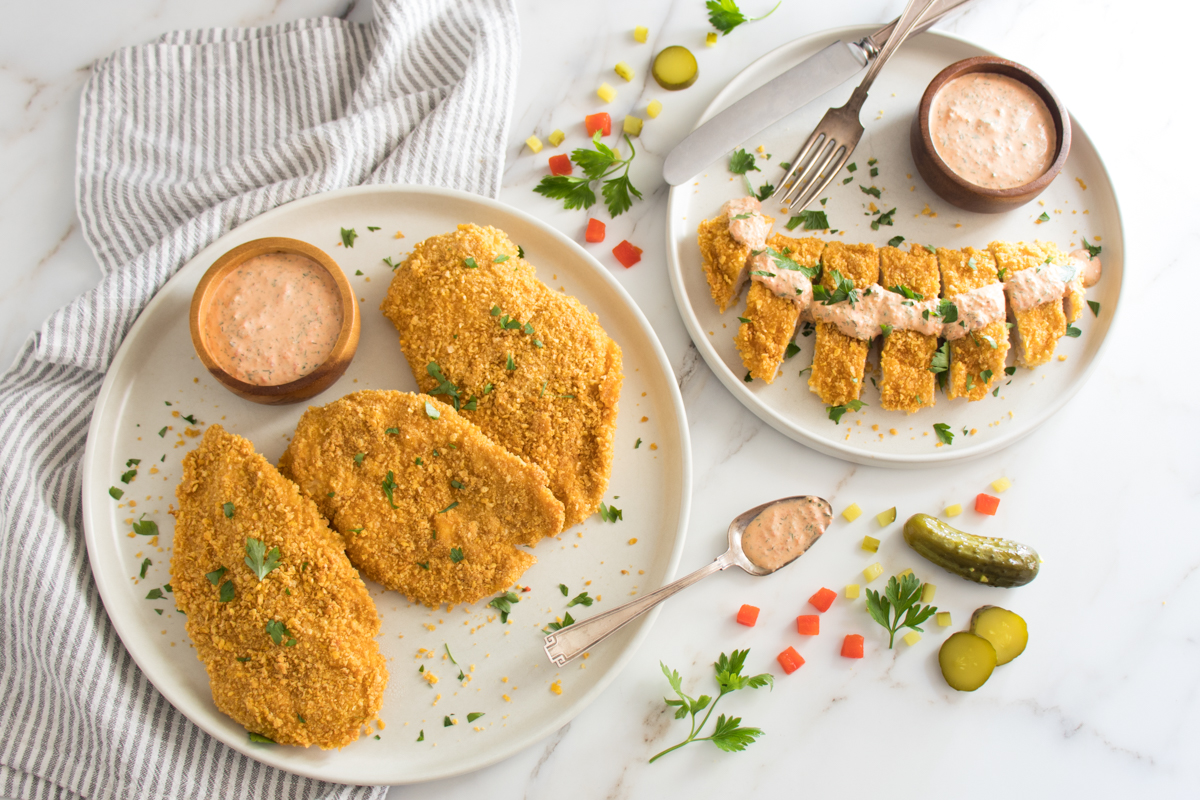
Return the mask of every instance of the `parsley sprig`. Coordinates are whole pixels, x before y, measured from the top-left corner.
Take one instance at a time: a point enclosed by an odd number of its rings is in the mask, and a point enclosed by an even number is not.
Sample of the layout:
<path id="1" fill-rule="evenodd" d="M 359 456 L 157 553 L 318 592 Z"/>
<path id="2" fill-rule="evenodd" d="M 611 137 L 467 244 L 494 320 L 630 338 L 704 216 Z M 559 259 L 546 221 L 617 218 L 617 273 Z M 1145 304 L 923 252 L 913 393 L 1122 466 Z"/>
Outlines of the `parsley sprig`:
<path id="1" fill-rule="evenodd" d="M 866 603 L 867 609 L 873 619 L 889 631 L 889 650 L 893 647 L 895 634 L 899 629 L 907 627 L 919 632 L 923 632 L 919 625 L 931 617 L 937 611 L 936 607 L 929 605 L 922 607 L 919 602 L 922 590 L 921 582 L 912 573 L 908 573 L 899 581 L 895 575 L 890 578 L 883 594 L 868 588 L 866 592 Z"/>
<path id="2" fill-rule="evenodd" d="M 281 554 L 279 547 L 275 547 L 268 551 L 263 541 L 252 537 L 246 539 L 244 562 L 256 575 L 261 582 L 268 574 L 280 566 Z"/>
<path id="3" fill-rule="evenodd" d="M 715 699 L 706 694 L 694 699 L 682 691 L 682 680 L 679 673 L 659 662 L 663 671 L 678 699 L 665 698 L 666 705 L 676 708 L 675 720 L 691 715 L 691 728 L 685 740 L 657 754 L 650 759 L 650 763 L 667 754 L 695 741 L 710 741 L 724 752 L 735 752 L 743 750 L 764 733 L 760 728 L 741 727 L 741 717 L 719 716 L 712 734 L 701 737 L 697 735 L 703 730 L 721 698 L 730 693 L 746 688 L 757 689 L 767 685 L 773 688 L 773 677 L 766 673 L 753 676 L 743 676 L 741 672 L 749 649 L 740 651 L 735 650 L 729 658 L 723 653 L 714 665 L 719 692 Z M 708 709 L 701 721 L 697 725 L 697 714 Z"/>
<path id="4" fill-rule="evenodd" d="M 840 420 L 847 411 L 857 411 L 868 404 L 857 399 L 853 399 L 846 403 L 826 408 L 829 419 L 835 422 L 835 424 L 840 424 Z"/>
<path id="5" fill-rule="evenodd" d="M 584 174 L 580 176 L 556 175 L 544 177 L 534 191 L 550 198 L 563 200 L 565 209 L 589 208 L 597 202 L 593 184 L 602 180 L 601 191 L 610 215 L 615 217 L 630 209 L 633 197 L 642 198 L 641 192 L 634 187 L 628 176 L 630 166 L 637 153 L 628 135 L 624 137 L 630 149 L 630 156 L 623 160 L 618 153 L 600 141 L 601 132 L 597 131 L 592 138 L 594 150 L 580 148 L 571 152 L 571 160 L 580 167 Z"/>
<path id="6" fill-rule="evenodd" d="M 502 624 L 507 622 L 508 617 L 512 610 L 512 604 L 520 602 L 519 596 L 514 592 L 510 590 L 504 594 L 494 598 L 487 605 L 496 609 L 500 615 L 500 620 Z"/>
<path id="7" fill-rule="evenodd" d="M 726 35 L 744 23 L 763 19 L 771 15 L 780 6 L 781 0 L 766 14 L 759 17 L 746 17 L 734 0 L 707 0 L 706 7 L 709 12 L 709 21 L 722 35 Z"/>
<path id="8" fill-rule="evenodd" d="M 830 270 L 830 276 L 835 285 L 835 289 L 831 293 L 824 285 L 817 285 L 813 287 L 814 299 L 825 305 L 832 305 L 838 302 L 849 300 L 851 306 L 860 299 L 853 280 L 845 277 L 837 270 Z"/>

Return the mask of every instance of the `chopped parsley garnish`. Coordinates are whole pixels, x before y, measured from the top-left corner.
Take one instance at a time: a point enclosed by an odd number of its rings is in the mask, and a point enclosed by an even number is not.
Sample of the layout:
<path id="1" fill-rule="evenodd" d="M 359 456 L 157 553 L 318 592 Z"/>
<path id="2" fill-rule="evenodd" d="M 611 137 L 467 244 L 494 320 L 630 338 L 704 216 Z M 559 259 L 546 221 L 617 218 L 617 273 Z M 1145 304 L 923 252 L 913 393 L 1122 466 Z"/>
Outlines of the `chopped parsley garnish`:
<path id="1" fill-rule="evenodd" d="M 463 264 L 465 268 L 474 269 L 478 268 L 478 264 L 474 257 L 468 257 L 464 259 Z"/>
<path id="2" fill-rule="evenodd" d="M 269 743 L 273 744 L 277 743 L 273 739 L 261 734 L 253 732 L 248 732 L 248 737 L 251 742 L 262 743 Z"/>
<path id="3" fill-rule="evenodd" d="M 881 325 L 881 331 L 883 336 L 889 336 L 893 331 L 893 326 L 885 323 Z"/>
<path id="4" fill-rule="evenodd" d="M 832 294 L 824 285 L 814 285 L 813 290 L 814 299 L 825 305 L 831 305 L 846 300 L 853 304 L 858 301 L 858 294 L 853 281 L 842 276 L 838 270 L 830 270 L 830 276 L 836 287 Z"/>
<path id="5" fill-rule="evenodd" d="M 457 480 L 451 479 L 451 486 L 458 489 L 463 489 L 466 487 L 462 483 Z"/>
<path id="6" fill-rule="evenodd" d="M 443 722 L 444 727 L 450 727 L 455 723 L 451 720 L 450 716 L 444 716 L 444 724 Z"/>
<path id="7" fill-rule="evenodd" d="M 231 502 L 225 502 L 222 507 L 223 509 L 223 513 L 226 518 L 233 518 L 235 511 L 235 505 Z"/>
<path id="8" fill-rule="evenodd" d="M 495 608 L 500 613 L 500 620 L 502 624 L 507 622 L 508 617 L 512 609 L 512 604 L 517 603 L 521 600 L 518 595 L 512 591 L 508 591 L 504 594 L 496 597 L 489 601 L 488 606 Z"/>
<path id="9" fill-rule="evenodd" d="M 398 427 L 390 427 L 385 430 L 385 434 L 390 435 L 399 435 L 400 431 Z"/>
<path id="10" fill-rule="evenodd" d="M 628 135 L 623 138 L 630 148 L 631 153 L 628 159 L 623 159 L 612 149 L 601 142 L 601 132 L 597 130 L 592 139 L 594 150 L 580 148 L 571 152 L 571 158 L 583 171 L 583 176 L 555 175 L 543 177 L 534 191 L 549 198 L 563 200 L 565 209 L 590 208 L 597 200 L 592 184 L 597 181 L 602 181 L 601 193 L 611 216 L 616 217 L 631 207 L 633 197 L 641 198 L 642 194 L 632 184 L 628 176 L 630 165 L 637 154 Z M 620 172 L 617 177 L 608 177 Z"/>
<path id="11" fill-rule="evenodd" d="M 428 571 L 429 570 L 429 566 L 428 562 L 417 562 L 417 565 L 423 569 Z"/>
<path id="12" fill-rule="evenodd" d="M 924 295 L 920 293 L 916 292 L 905 285 L 896 285 L 894 286 L 888 287 L 889 291 L 903 295 L 907 299 L 919 301 L 924 299 Z"/>
<path id="13" fill-rule="evenodd" d="M 124 491 L 114 486 L 108 490 L 109 495 L 114 499 L 119 500 L 123 497 Z"/>
<path id="14" fill-rule="evenodd" d="M 340 231 L 341 239 L 344 246 L 348 248 L 353 248 L 355 240 L 358 236 L 354 228 L 349 229 L 341 228 Z"/>
<path id="15" fill-rule="evenodd" d="M 876 167 L 872 167 L 869 173 L 870 177 L 877 177 L 879 173 L 879 169 Z"/>
<path id="16" fill-rule="evenodd" d="M 214 586 L 218 586 L 222 578 L 228 570 L 222 566 L 217 569 L 208 573 L 207 572 L 205 578 Z"/>
<path id="17" fill-rule="evenodd" d="M 232 580 L 227 580 L 220 586 L 219 595 L 219 603 L 227 603 L 233 600 L 235 596 L 235 588 Z"/>
<path id="18" fill-rule="evenodd" d="M 950 430 L 950 426 L 945 423 L 937 423 L 933 426 L 938 438 L 945 444 L 948 445 L 952 444 L 954 437 L 954 433 Z"/>
<path id="19" fill-rule="evenodd" d="M 132 524 L 134 534 L 146 536 L 155 536 L 159 535 L 159 530 L 157 524 L 152 520 L 144 520 L 145 514 L 144 512 L 139 519 Z"/>
<path id="20" fill-rule="evenodd" d="M 459 505 L 459 501 L 454 501 L 449 505 L 437 513 L 441 514 L 446 513 Z M 461 554 L 460 558 L 454 560 L 461 560 Z"/>
<path id="21" fill-rule="evenodd" d="M 354 455 L 353 459 L 356 465 L 362 465 L 364 461 L 365 457 L 365 453 L 359 452 Z"/>
<path id="22" fill-rule="evenodd" d="M 497 263 L 497 264 L 506 262 L 511 257 L 506 254 L 500 254 L 493 259 L 493 263 Z"/>
<path id="23" fill-rule="evenodd" d="M 385 257 L 381 260 L 393 270 L 397 269 L 400 264 L 392 260 L 391 257 Z"/>
<path id="24" fill-rule="evenodd" d="M 424 729 L 420 730 L 419 735 L 416 741 L 419 742 L 424 741 L 424 734 L 423 730 Z"/>
<path id="25" fill-rule="evenodd" d="M 424 409 L 427 416 L 432 419 L 436 420 L 440 418 L 440 413 L 430 402 L 426 401 L 424 405 Z"/>
<path id="26" fill-rule="evenodd" d="M 799 271 L 811 280 L 815 279 L 820 270 L 819 266 L 806 267 L 799 264 L 784 253 L 779 252 L 768 246 L 758 251 L 752 251 L 752 255 L 759 255 L 765 252 L 777 269 L 789 271 Z M 765 276 L 774 277 L 772 273 L 757 271 L 752 271 L 756 274 L 760 274 Z"/>
<path id="27" fill-rule="evenodd" d="M 153 588 L 147 595 L 145 599 L 150 600 L 156 600 L 165 599 L 165 598 L 160 588 Z"/>
<path id="28" fill-rule="evenodd" d="M 1101 246 L 1089 244 L 1085 237 L 1081 237 L 1082 246 L 1088 251 L 1090 258 L 1094 258 L 1100 255 L 1102 248 Z"/>
<path id="29" fill-rule="evenodd" d="M 846 167 L 847 171 L 851 173 L 855 172 L 857 169 L 857 165 L 855 162 L 851 162 Z"/>
<path id="30" fill-rule="evenodd" d="M 895 634 L 904 626 L 923 633 L 919 625 L 936 613 L 937 608 L 929 605 L 922 607 L 919 602 L 922 594 L 922 583 L 910 572 L 899 581 L 894 575 L 890 578 L 883 593 L 869 589 L 866 590 L 866 603 L 867 609 L 873 619 L 889 631 L 889 649 L 893 646 Z"/>
<path id="31" fill-rule="evenodd" d="M 760 202 L 768 199 L 776 188 L 771 184 L 768 183 L 761 186 L 755 196 Z"/>
<path id="32" fill-rule="evenodd" d="M 889 240 L 887 244 L 891 247 L 897 247 L 905 241 L 905 237 L 898 235 Z"/>
<path id="33" fill-rule="evenodd" d="M 992 370 L 983 370 L 980 374 L 980 379 L 983 384 L 989 383 L 993 375 L 994 374 Z"/>
<path id="34" fill-rule="evenodd" d="M 773 13 L 779 5 L 781 0 L 766 14 L 760 17 L 746 17 L 740 9 L 734 0 L 707 0 L 706 7 L 709 12 L 709 20 L 713 27 L 720 31 L 722 35 L 726 35 L 739 26 L 744 23 L 763 19 Z"/>
<path id="35" fill-rule="evenodd" d="M 958 311 L 956 306 L 951 300 L 943 299 L 939 301 L 937 309 L 934 313 L 938 316 L 942 317 L 944 323 L 949 324 L 958 320 Z"/>
<path id="36" fill-rule="evenodd" d="M 358 276 L 362 276 L 364 273 L 360 270 L 356 270 L 355 275 Z"/>
<path id="37" fill-rule="evenodd" d="M 120 481 L 128 485 L 132 479 L 137 476 L 137 469 L 131 469 L 121 474 Z"/>
<path id="38" fill-rule="evenodd" d="M 842 181 L 842 185 L 845 185 L 853 181 L 853 177 L 847 177 Z"/>
<path id="39" fill-rule="evenodd" d="M 1038 222 L 1045 222 L 1050 220 L 1049 213 L 1043 212 L 1037 219 Z"/>
<path id="40" fill-rule="evenodd" d="M 557 621 L 552 622 L 542 629 L 544 633 L 551 633 L 563 629 L 575 623 L 569 612 L 564 614 L 561 623 Z"/>
<path id="41" fill-rule="evenodd" d="M 829 419 L 835 422 L 835 424 L 840 424 L 840 420 L 847 411 L 857 411 L 868 404 L 857 399 L 853 399 L 845 404 L 835 406 L 827 407 L 827 412 Z"/>
<path id="42" fill-rule="evenodd" d="M 1075 327 L 1071 325 L 1068 325 L 1065 332 L 1065 335 L 1072 338 L 1078 338 L 1081 334 L 1081 329 Z"/>
<path id="43" fill-rule="evenodd" d="M 750 324 L 751 322 L 752 321 L 747 318 L 738 316 L 737 319 L 742 323 L 746 324 Z"/>
<path id="44" fill-rule="evenodd" d="M 942 373 L 949 369 L 950 351 L 950 342 L 946 340 L 935 353 L 928 368 L 930 372 L 937 373 Z"/>
<path id="45" fill-rule="evenodd" d="M 265 631 L 271 638 L 276 645 L 281 644 L 286 637 L 287 640 L 285 646 L 294 646 L 296 641 L 283 622 L 276 620 L 269 620 L 265 626 Z"/>
<path id="46" fill-rule="evenodd" d="M 642 439 L 639 437 L 636 441 L 634 447 L 634 449 L 639 449 L 642 442 Z"/>
<path id="47" fill-rule="evenodd" d="M 568 608 L 577 605 L 582 605 L 589 608 L 595 600 L 589 596 L 588 592 L 585 591 L 570 600 L 567 605 Z"/>
<path id="48" fill-rule="evenodd" d="M 368 226 L 367 228 L 369 232 L 375 232 L 381 229 L 380 227 L 376 226 Z"/>
<path id="49" fill-rule="evenodd" d="M 746 688 L 756 689 L 765 686 L 773 686 L 773 677 L 766 673 L 753 676 L 743 676 L 741 672 L 749 650 L 734 651 L 729 658 L 723 653 L 714 665 L 719 692 L 714 700 L 707 695 L 694 699 L 682 691 L 682 679 L 679 673 L 659 663 L 678 699 L 665 699 L 667 707 L 676 707 L 675 719 L 680 720 L 691 715 L 691 731 L 683 741 L 657 754 L 650 759 L 651 763 L 666 754 L 693 742 L 708 740 L 724 752 L 738 752 L 753 744 L 764 732 L 759 728 L 741 727 L 741 718 L 719 715 L 712 734 L 701 737 L 697 735 L 702 732 L 718 702 L 727 694 Z M 707 712 L 697 724 L 697 715 L 707 708 Z"/>
<path id="50" fill-rule="evenodd" d="M 800 348 L 793 342 L 789 342 L 785 351 L 784 359 L 787 360 L 791 358 L 800 352 Z"/>
<path id="51" fill-rule="evenodd" d="M 871 222 L 871 226 L 872 230 L 879 230 L 880 226 L 884 225 L 889 226 L 893 226 L 893 216 L 897 209 L 894 208 L 889 211 L 881 214 L 876 219 Z"/>
<path id="52" fill-rule="evenodd" d="M 977 270 L 976 269 L 976 261 L 974 256 L 971 256 L 968 260 L 966 266 L 973 271 Z"/>
<path id="53" fill-rule="evenodd" d="M 280 566 L 281 555 L 279 547 L 274 547 L 268 552 L 264 542 L 250 536 L 246 541 L 244 562 L 258 578 L 260 582 L 271 572 Z"/>
<path id="54" fill-rule="evenodd" d="M 525 251 L 524 251 L 522 246 L 518 244 L 518 258 L 523 259 L 525 258 Z"/>
<path id="55" fill-rule="evenodd" d="M 400 508 L 393 503 L 393 492 L 397 485 L 394 480 L 394 474 L 390 470 L 382 483 L 382 488 L 392 510 Z"/>
<path id="56" fill-rule="evenodd" d="M 157 434 L 161 437 L 159 438 L 165 437 L 165 435 L 168 430 L 168 426 L 164 426 Z"/>
<path id="57" fill-rule="evenodd" d="M 485 716 L 485 712 L 472 712 L 467 715 L 467 719 L 468 723 L 473 722 L 482 717 Z"/>
<path id="58" fill-rule="evenodd" d="M 180 417 L 187 423 L 194 425 L 198 423 L 194 415 L 190 415 L 184 415 Z"/>
<path id="59" fill-rule="evenodd" d="M 145 558 L 142 562 L 139 575 L 140 579 L 145 579 L 148 570 L 152 563 L 151 559 Z"/>
<path id="60" fill-rule="evenodd" d="M 507 356 L 506 366 L 506 370 L 511 371 L 516 371 L 516 365 L 511 352 Z"/>
<path id="61" fill-rule="evenodd" d="M 558 587 L 561 593 L 564 597 L 569 595 L 569 588 L 564 584 L 560 583 Z"/>
<path id="62" fill-rule="evenodd" d="M 732 153 L 728 166 L 729 170 L 735 174 L 744 175 L 748 172 L 753 171 L 760 171 L 754 156 L 742 149 L 738 149 Z"/>
<path id="63" fill-rule="evenodd" d="M 602 500 L 599 509 L 599 513 L 602 520 L 612 523 L 623 519 L 623 514 L 622 510 L 615 507 L 606 505 Z"/>
<path id="64" fill-rule="evenodd" d="M 1095 318 L 1099 316 L 1100 310 L 1100 303 L 1092 300 L 1088 300 L 1087 303 L 1092 312 Z"/>
<path id="65" fill-rule="evenodd" d="M 881 199 L 881 191 L 876 187 L 867 187 L 860 185 L 860 190 L 864 193 L 872 196 L 878 199 Z"/>

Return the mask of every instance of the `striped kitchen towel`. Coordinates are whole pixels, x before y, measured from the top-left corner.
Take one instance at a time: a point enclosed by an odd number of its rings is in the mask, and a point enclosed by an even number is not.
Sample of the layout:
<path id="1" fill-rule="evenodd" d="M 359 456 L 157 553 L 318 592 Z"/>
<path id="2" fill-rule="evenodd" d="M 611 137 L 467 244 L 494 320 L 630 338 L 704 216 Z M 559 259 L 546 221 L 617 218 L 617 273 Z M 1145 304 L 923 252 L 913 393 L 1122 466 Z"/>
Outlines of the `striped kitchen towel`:
<path id="1" fill-rule="evenodd" d="M 115 633 L 93 583 L 82 534 L 81 467 L 89 418 L 107 367 L 127 331 L 153 294 L 193 255 L 236 226 L 280 204 L 319 192 L 365 183 L 408 183 L 451 187 L 493 197 L 499 192 L 508 121 L 519 56 L 519 35 L 514 0 L 379 0 L 370 25 L 323 18 L 252 29 L 173 32 L 150 44 L 123 49 L 95 65 L 82 94 L 77 149 L 77 204 L 83 232 L 103 271 L 99 287 L 58 312 L 28 341 L 0 386 L 0 796 L 23 798 L 381 798 L 387 789 L 321 783 L 269 768 L 218 743 L 177 712 L 143 677 Z"/>

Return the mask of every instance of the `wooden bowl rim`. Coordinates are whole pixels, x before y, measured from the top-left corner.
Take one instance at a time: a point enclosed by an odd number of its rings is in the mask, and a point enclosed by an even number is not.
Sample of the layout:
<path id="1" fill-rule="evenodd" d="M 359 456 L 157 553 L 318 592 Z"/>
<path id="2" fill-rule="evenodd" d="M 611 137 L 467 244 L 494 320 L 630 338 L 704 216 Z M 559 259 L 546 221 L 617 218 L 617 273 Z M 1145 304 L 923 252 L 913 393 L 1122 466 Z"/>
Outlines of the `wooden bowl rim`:
<path id="1" fill-rule="evenodd" d="M 1069 113 L 1057 95 L 1039 75 L 1023 65 L 997 56 L 976 56 L 953 63 L 937 74 L 926 88 L 919 105 L 918 114 L 921 145 L 929 157 L 931 164 L 949 180 L 963 190 L 989 200 L 1007 201 L 1040 194 L 1059 174 L 1063 168 L 1070 150 L 1071 130 Z M 1055 159 L 1039 177 L 1028 183 L 1005 189 L 991 189 L 979 186 L 961 177 L 946 164 L 934 146 L 929 129 L 929 120 L 933 100 L 944 85 L 955 78 L 978 72 L 991 72 L 1018 80 L 1036 92 L 1046 104 L 1056 124 L 1057 141 Z"/>
<path id="2" fill-rule="evenodd" d="M 327 253 L 310 243 L 287 237 L 265 237 L 246 242 L 226 252 L 212 264 L 199 281 L 190 306 L 190 331 L 194 347 L 204 366 L 222 383 L 237 394 L 273 399 L 299 393 L 328 378 L 334 364 L 340 366 L 339 377 L 345 366 L 342 361 L 351 359 L 357 346 L 355 334 L 359 313 L 354 293 L 342 269 Z M 228 272 L 253 257 L 274 252 L 281 252 L 304 256 L 321 266 L 332 278 L 337 286 L 343 318 L 338 338 L 324 361 L 308 374 L 288 383 L 273 385 L 250 384 L 231 375 L 214 358 L 208 348 L 201 319 L 207 313 L 216 289 Z"/>

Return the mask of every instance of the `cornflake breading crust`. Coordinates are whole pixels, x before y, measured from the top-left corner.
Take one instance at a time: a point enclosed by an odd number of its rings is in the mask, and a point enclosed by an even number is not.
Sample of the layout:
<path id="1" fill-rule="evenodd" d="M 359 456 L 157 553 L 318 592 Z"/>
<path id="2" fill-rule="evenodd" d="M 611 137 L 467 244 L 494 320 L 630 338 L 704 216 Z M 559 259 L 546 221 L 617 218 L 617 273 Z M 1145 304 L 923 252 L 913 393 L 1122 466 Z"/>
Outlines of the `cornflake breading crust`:
<path id="1" fill-rule="evenodd" d="M 752 377 L 769 383 L 773 381 L 785 356 L 788 344 L 793 340 L 800 311 L 799 306 L 794 300 L 776 295 L 773 291 L 757 281 L 752 280 L 747 296 L 747 303 L 744 316 L 749 322 L 741 322 L 735 340 L 744 365 Z M 825 245 L 824 241 L 814 238 L 796 239 L 775 233 L 766 243 L 777 252 L 783 253 L 802 266 L 817 266 L 820 262 L 820 257 Z"/>
<path id="2" fill-rule="evenodd" d="M 450 406 L 428 396 L 391 391 L 360 391 L 322 407 L 311 407 L 303 414 L 292 441 L 280 462 L 280 472 L 295 481 L 345 539 L 347 556 L 367 577 L 426 605 L 471 603 L 509 587 L 537 560 L 518 545 L 532 545 L 562 530 L 563 508 L 550 491 L 544 472 L 496 444 Z"/>
<path id="3" fill-rule="evenodd" d="M 713 300 L 722 314 L 736 303 L 748 276 L 747 261 L 751 254 L 750 247 L 737 242 L 729 232 L 728 214 L 721 214 L 714 218 L 701 222 L 698 228 L 698 243 L 703 261 L 703 266 Z M 774 217 L 763 215 L 770 225 L 774 223 Z"/>
<path id="4" fill-rule="evenodd" d="M 622 384 L 621 350 L 580 301 L 550 289 L 536 278 L 533 265 L 518 256 L 518 247 L 499 229 L 466 224 L 454 231 L 422 241 L 396 270 L 381 309 L 397 328 L 401 346 L 422 392 L 438 391 L 440 381 L 430 375 L 428 365 L 435 362 L 459 394 L 461 413 L 497 443 L 546 471 L 554 495 L 565 505 L 565 528 L 584 520 L 598 509 L 610 477 L 619 392 Z"/>
<path id="5" fill-rule="evenodd" d="M 945 388 L 948 399 L 967 397 L 971 402 L 983 399 L 1004 376 L 1005 362 L 1010 345 L 1007 326 L 1003 320 L 997 320 L 965 337 L 950 343 L 950 363 Z M 968 247 L 961 250 L 937 249 L 937 256 L 945 287 L 945 296 L 950 297 L 998 282 L 998 268 L 995 260 L 989 252 Z"/>
<path id="6" fill-rule="evenodd" d="M 808 383 L 809 387 L 828 405 L 843 405 L 859 397 L 864 377 L 866 357 L 872 342 L 847 336 L 830 324 L 817 322 L 813 364 Z M 853 244 L 831 241 L 826 246 L 822 254 L 821 284 L 832 292 L 836 287 L 832 273 L 836 270 L 845 278 L 851 279 L 860 291 L 875 283 L 879 275 L 878 249 L 872 244 Z"/>
<path id="7" fill-rule="evenodd" d="M 1016 312 L 1009 307 L 1017 339 L 1018 364 L 1031 368 L 1051 360 L 1058 340 L 1065 334 L 1067 324 L 1062 301 L 1056 299 L 1022 312 Z M 996 241 L 989 244 L 989 249 L 996 260 L 998 269 L 1004 271 L 1005 281 L 1018 271 L 1043 266 L 1048 255 L 1039 245 L 1022 242 L 1014 243 Z"/>
<path id="8" fill-rule="evenodd" d="M 887 410 L 904 410 L 909 414 L 936 403 L 936 375 L 928 370 L 938 347 L 938 337 L 909 330 L 898 330 L 885 337 L 880 359 L 882 376 L 880 381 L 881 407 Z M 941 287 L 937 259 L 922 246 L 914 244 L 910 252 L 906 253 L 893 247 L 885 247 L 879 252 L 883 287 L 905 286 L 927 298 L 936 297 Z"/>
<path id="9" fill-rule="evenodd" d="M 380 630 L 380 620 L 364 584 L 344 554 L 341 536 L 330 530 L 314 505 L 258 453 L 251 443 L 214 425 L 207 430 L 200 446 L 185 457 L 183 478 L 176 492 L 178 501 L 170 577 L 176 606 L 186 614 L 186 629 L 208 673 L 215 706 L 254 733 L 262 734 L 281 744 L 340 748 L 358 739 L 361 728 L 378 714 L 389 675 L 374 638 Z M 262 541 L 266 555 L 278 547 L 278 566 L 260 580 L 246 563 L 248 538 Z M 277 644 L 268 630 L 269 623 L 281 639 Z M 232 598 L 221 603 L 222 592 L 228 593 L 232 586 Z"/>

